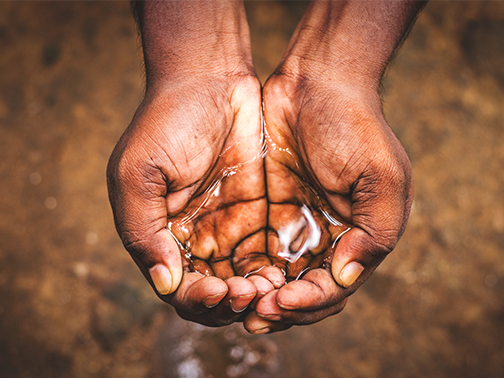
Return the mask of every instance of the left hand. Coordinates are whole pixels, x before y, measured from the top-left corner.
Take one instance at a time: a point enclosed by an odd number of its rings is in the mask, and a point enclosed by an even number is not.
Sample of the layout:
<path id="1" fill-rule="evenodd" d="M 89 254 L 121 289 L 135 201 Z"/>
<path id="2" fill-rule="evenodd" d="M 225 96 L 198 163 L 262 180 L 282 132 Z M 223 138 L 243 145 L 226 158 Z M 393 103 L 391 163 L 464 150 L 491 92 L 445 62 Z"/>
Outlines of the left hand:
<path id="1" fill-rule="evenodd" d="M 268 138 L 268 152 L 266 158 L 267 193 L 270 208 L 268 224 L 275 230 L 268 235 L 269 254 L 275 256 L 282 247 L 278 237 L 279 230 L 287 224 L 284 220 L 286 214 L 299 212 L 299 206 L 304 203 L 313 209 L 318 201 L 327 213 L 352 227 L 350 231 L 344 233 L 334 247 L 332 243 L 345 228 L 336 229 L 316 213 L 314 217 L 322 231 L 321 242 L 324 248 L 306 253 L 296 264 L 286 264 L 284 270 L 293 272 L 291 279 L 308 267 L 312 268 L 303 277 L 269 293 L 257 302 L 254 312 L 246 318 L 244 325 L 252 334 L 278 331 L 293 325 L 310 324 L 342 311 L 348 297 L 366 280 L 397 243 L 405 228 L 411 204 L 413 188 L 410 162 L 403 148 L 383 118 L 379 95 L 346 82 L 332 83 L 316 76 L 295 78 L 291 75 L 278 73 L 270 78 L 264 88 L 264 114 Z M 308 187 L 317 192 L 312 195 Z"/>

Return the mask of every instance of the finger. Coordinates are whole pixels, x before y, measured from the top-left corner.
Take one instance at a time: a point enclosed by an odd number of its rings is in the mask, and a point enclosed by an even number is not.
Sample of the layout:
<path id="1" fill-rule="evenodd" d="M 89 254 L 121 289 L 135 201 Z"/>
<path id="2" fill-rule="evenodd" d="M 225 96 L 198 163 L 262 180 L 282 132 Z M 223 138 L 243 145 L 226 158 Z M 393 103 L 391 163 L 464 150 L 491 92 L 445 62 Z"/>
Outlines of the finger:
<path id="1" fill-rule="evenodd" d="M 319 310 L 311 311 L 285 311 L 281 313 L 281 319 L 279 322 L 284 324 L 299 325 L 308 325 L 313 324 L 319 322 L 328 317 L 335 315 L 339 313 L 343 310 L 346 305 L 348 299 L 347 298 L 342 301 L 332 306 L 326 307 Z"/>
<path id="2" fill-rule="evenodd" d="M 258 275 L 253 275 L 249 277 L 246 278 L 256 286 L 257 293 L 256 295 L 250 304 L 249 307 L 251 308 L 255 308 L 255 306 L 258 300 L 268 293 L 274 290 L 275 288 L 271 282 L 265 278 Z"/>
<path id="3" fill-rule="evenodd" d="M 277 295 L 279 290 L 274 290 L 266 295 L 262 298 L 258 302 L 256 306 L 255 311 L 260 318 L 267 321 L 277 322 L 282 320 L 281 314 L 285 311 L 277 305 Z"/>
<path id="4" fill-rule="evenodd" d="M 169 301 L 175 308 L 180 317 L 185 319 L 209 326 L 221 326 L 230 324 L 240 319 L 243 312 L 256 295 L 256 288 L 252 283 L 241 277 L 232 277 L 225 282 L 216 277 L 203 277 L 197 273 L 188 273 L 184 275 L 182 283 L 172 299 Z"/>
<path id="5" fill-rule="evenodd" d="M 244 311 L 257 294 L 257 290 L 254 284 L 250 281 L 242 277 L 235 276 L 226 280 L 226 283 L 228 286 L 229 291 L 225 299 L 229 302 L 229 307 L 234 313 L 238 314 Z M 226 313 L 225 309 L 222 310 Z"/>
<path id="6" fill-rule="evenodd" d="M 263 315 L 270 313 L 277 313 L 281 310 L 298 311 L 308 311 L 319 310 L 326 307 L 332 306 L 344 300 L 349 294 L 346 290 L 336 284 L 330 273 L 323 269 L 313 269 L 306 274 L 302 279 L 288 283 L 277 291 L 275 302 L 267 303 L 268 307 L 256 308 L 257 312 Z M 262 306 L 266 306 L 265 300 Z"/>
<path id="7" fill-rule="evenodd" d="M 391 146 L 395 145 L 391 153 L 386 154 L 382 159 L 375 159 L 361 175 L 360 179 L 355 184 L 355 188 L 352 194 L 352 223 L 356 226 L 343 235 L 337 245 L 332 263 L 332 270 L 334 278 L 340 285 L 346 288 L 351 287 L 353 291 L 365 280 L 386 256 L 395 247 L 405 228 L 409 214 L 413 193 L 413 185 L 411 167 L 407 156 L 397 139 L 390 133 L 392 137 L 389 141 Z"/>
<path id="8" fill-rule="evenodd" d="M 267 279 L 261 276 L 257 275 L 254 275 L 247 277 L 247 281 L 248 280 L 253 283 L 256 288 L 257 294 L 263 296 L 268 293 L 274 290 L 275 288 L 271 282 Z"/>
<path id="9" fill-rule="evenodd" d="M 110 201 L 112 205 L 116 227 L 125 247 L 140 267 L 149 270 L 149 276 L 159 294 L 164 295 L 172 293 L 176 290 L 182 278 L 182 262 L 178 245 L 167 229 L 166 183 L 164 175 L 157 166 L 141 162 L 142 158 L 137 156 L 132 157 L 129 153 L 123 151 L 124 146 L 120 142 L 111 156 L 107 170 L 107 178 Z"/>
<path id="10" fill-rule="evenodd" d="M 261 334 L 272 333 L 280 331 L 285 330 L 292 327 L 292 325 L 283 323 L 268 321 L 260 318 L 255 312 L 250 312 L 246 317 L 243 323 L 244 327 L 249 333 L 254 334 Z"/>
<path id="11" fill-rule="evenodd" d="M 353 293 L 370 275 L 383 260 L 388 252 L 383 246 L 377 245 L 369 234 L 358 228 L 354 228 L 342 236 L 336 247 L 331 266 L 332 275 L 337 283 L 344 288 L 350 288 Z"/>
<path id="12" fill-rule="evenodd" d="M 182 279 L 182 260 L 179 248 L 176 242 L 168 230 L 164 227 L 163 220 L 153 222 L 150 218 L 144 222 L 129 222 L 130 217 L 135 218 L 135 214 L 130 211 L 123 211 L 121 215 L 116 215 L 117 218 L 116 223 L 121 224 L 117 227 L 120 235 L 126 248 L 134 260 L 150 281 L 160 295 L 165 295 L 173 293 L 179 285 Z M 144 225 L 154 225 L 149 228 Z M 122 216 L 125 212 L 128 216 Z"/>
<path id="13" fill-rule="evenodd" d="M 179 285 L 182 279 L 182 264 L 180 252 L 177 244 L 167 229 L 162 229 L 155 233 L 148 239 L 141 242 L 130 244 L 128 249 L 138 265 L 141 265 L 148 270 L 151 280 L 157 292 L 161 295 L 167 295 L 173 293 Z"/>
<path id="14" fill-rule="evenodd" d="M 279 289 L 276 300 L 279 307 L 286 310 L 301 310 L 305 311 L 316 310 L 332 305 L 343 300 L 346 295 L 345 291 L 336 284 L 330 273 L 323 269 L 315 269 L 308 272 L 302 279 L 291 282 Z"/>
<path id="15" fill-rule="evenodd" d="M 327 317 L 341 312 L 346 304 L 347 300 L 345 297 L 342 301 L 326 306 L 320 306 L 319 309 L 311 311 L 293 310 L 288 310 L 279 306 L 279 302 L 278 293 L 272 292 L 262 298 L 256 306 L 256 312 L 259 318 L 265 321 L 284 324 L 301 325 L 306 325 L 315 323 L 322 320 Z"/>
<path id="16" fill-rule="evenodd" d="M 262 277 L 268 280 L 272 284 L 274 288 L 279 288 L 283 286 L 286 282 L 285 278 L 284 273 L 281 269 L 275 266 L 265 266 L 252 273 L 253 275 Z"/>
<path id="17" fill-rule="evenodd" d="M 176 293 L 171 296 L 162 296 L 162 298 L 184 313 L 189 314 L 197 315 L 208 312 L 215 307 L 224 299 L 228 292 L 228 285 L 223 281 L 216 277 L 205 277 L 198 273 L 186 273 Z"/>

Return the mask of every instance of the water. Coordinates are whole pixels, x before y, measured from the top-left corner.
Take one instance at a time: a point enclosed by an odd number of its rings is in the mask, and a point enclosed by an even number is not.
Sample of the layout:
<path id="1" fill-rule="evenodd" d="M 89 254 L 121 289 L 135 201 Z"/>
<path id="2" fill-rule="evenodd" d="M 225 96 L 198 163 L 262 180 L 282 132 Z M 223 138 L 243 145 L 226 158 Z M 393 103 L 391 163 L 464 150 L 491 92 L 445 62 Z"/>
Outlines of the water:
<path id="1" fill-rule="evenodd" d="M 280 268 L 288 280 L 297 279 L 310 269 L 326 266 L 330 263 L 336 242 L 350 228 L 329 205 L 323 196 L 311 184 L 293 148 L 282 141 L 275 130 L 271 132 L 263 122 L 260 140 L 255 141 L 255 154 L 249 160 L 222 166 L 222 162 L 229 162 L 234 146 L 228 147 L 220 156 L 214 174 L 207 180 L 206 189 L 195 196 L 183 212 L 170 219 L 167 227 L 177 242 L 184 260 L 184 268 L 189 271 L 196 271 L 206 275 L 215 275 L 224 279 L 234 275 L 246 276 L 268 265 L 274 265 Z"/>

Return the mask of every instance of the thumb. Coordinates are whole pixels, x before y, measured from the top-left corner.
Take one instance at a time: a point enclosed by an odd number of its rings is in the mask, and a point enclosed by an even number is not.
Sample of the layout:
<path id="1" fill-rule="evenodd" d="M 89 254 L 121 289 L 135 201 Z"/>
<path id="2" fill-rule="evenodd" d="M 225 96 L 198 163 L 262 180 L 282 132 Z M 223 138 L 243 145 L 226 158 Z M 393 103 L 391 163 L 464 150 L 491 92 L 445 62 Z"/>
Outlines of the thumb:
<path id="1" fill-rule="evenodd" d="M 365 281 L 388 254 L 390 250 L 385 247 L 375 243 L 371 235 L 359 228 L 355 227 L 343 235 L 336 246 L 331 266 L 332 275 L 336 282 L 342 287 L 347 288 L 357 282 L 356 288 Z"/>
<path id="2" fill-rule="evenodd" d="M 139 201 L 121 201 L 120 205 L 113 206 L 117 230 L 126 248 L 147 279 L 151 282 L 161 296 L 173 293 L 178 287 L 182 278 L 182 261 L 179 246 L 167 227 L 166 201 L 161 197 L 154 201 L 143 198 Z M 124 195 L 123 200 L 128 199 L 129 195 Z"/>
<path id="3" fill-rule="evenodd" d="M 157 290 L 160 295 L 167 295 L 173 293 L 178 287 L 182 278 L 182 261 L 178 244 L 167 228 L 168 217 L 166 199 L 166 185 L 159 169 L 145 166 L 141 164 L 132 164 L 126 159 L 121 160 L 131 164 L 122 164 L 114 152 L 108 165 L 107 178 L 110 199 L 117 231 L 122 240 L 124 245 L 145 276 Z M 144 169 L 137 169 L 138 165 Z"/>
<path id="4" fill-rule="evenodd" d="M 143 206 L 138 207 L 127 202 L 122 205 L 123 211 L 114 208 L 117 229 L 125 247 L 145 276 L 157 290 L 160 295 L 167 295 L 173 293 L 178 287 L 182 278 L 182 261 L 179 246 L 170 232 L 166 227 L 167 219 L 161 207 L 156 207 L 161 214 L 153 219 L 149 215 L 155 214 L 152 202 L 146 201 Z M 136 213 L 137 207 L 142 210 Z"/>
<path id="5" fill-rule="evenodd" d="M 155 233 L 147 242 L 129 249 L 135 261 L 146 274 L 146 269 L 153 284 L 160 295 L 167 295 L 173 293 L 178 287 L 182 278 L 182 266 L 181 257 L 178 246 L 171 234 L 167 229 L 162 229 Z"/>

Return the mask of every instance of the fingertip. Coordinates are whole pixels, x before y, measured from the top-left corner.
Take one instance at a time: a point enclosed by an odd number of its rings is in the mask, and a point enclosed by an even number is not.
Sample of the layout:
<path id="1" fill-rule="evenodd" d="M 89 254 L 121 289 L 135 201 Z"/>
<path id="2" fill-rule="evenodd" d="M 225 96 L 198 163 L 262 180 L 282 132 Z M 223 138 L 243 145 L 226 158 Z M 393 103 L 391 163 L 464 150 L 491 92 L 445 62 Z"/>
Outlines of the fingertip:
<path id="1" fill-rule="evenodd" d="M 323 300 L 323 292 L 319 287 L 311 282 L 303 280 L 300 280 L 291 282 L 280 289 L 277 294 L 276 301 L 278 307 L 287 310 L 305 309 L 310 308 L 319 303 Z"/>
<path id="2" fill-rule="evenodd" d="M 262 318 L 266 317 L 270 317 L 276 315 L 278 315 L 282 312 L 277 303 L 277 297 L 278 289 L 267 294 L 258 301 L 256 307 L 256 312 L 258 316 Z"/>
<path id="3" fill-rule="evenodd" d="M 147 278 L 147 271 L 157 292 L 161 295 L 169 295 L 176 291 L 181 283 L 183 276 L 182 262 L 179 249 L 173 237 L 167 232 L 162 231 L 157 233 L 146 242 L 136 246 L 130 253 L 132 257 Z"/>
<path id="4" fill-rule="evenodd" d="M 263 295 L 264 295 L 270 292 L 275 289 L 275 288 L 271 282 L 267 279 L 261 276 L 255 275 L 248 277 L 247 279 L 253 283 L 256 288 L 258 294 Z"/>
<path id="5" fill-rule="evenodd" d="M 256 335 L 266 334 L 271 333 L 277 332 L 291 328 L 293 324 L 288 324 L 280 322 L 266 320 L 259 317 L 255 312 L 250 312 L 244 320 L 243 324 L 245 329 L 250 333 Z"/>
<path id="6" fill-rule="evenodd" d="M 246 317 L 243 322 L 244 328 L 250 333 L 255 335 L 269 333 L 270 331 L 270 327 L 272 326 L 273 322 L 261 319 L 255 312 L 250 312 Z"/>
<path id="7" fill-rule="evenodd" d="M 278 291 L 276 298 L 276 303 L 279 308 L 286 310 L 293 310 L 299 308 L 299 303 L 300 297 L 305 297 L 300 290 L 296 290 L 296 287 L 299 287 L 299 281 L 295 281 L 291 282 L 280 289 Z M 300 284 L 303 285 L 303 283 Z"/>
<path id="8" fill-rule="evenodd" d="M 213 295 L 210 295 L 203 299 L 203 303 L 205 306 L 206 307 L 210 309 L 213 308 L 219 304 L 226 295 L 227 293 L 227 291 L 225 292 Z"/>
<path id="9" fill-rule="evenodd" d="M 255 286 L 252 282 L 245 278 L 240 276 L 234 276 L 229 278 L 224 282 L 228 285 L 230 296 L 238 296 L 252 294 L 256 295 L 257 291 Z"/>
<path id="10" fill-rule="evenodd" d="M 255 285 L 250 281 L 243 277 L 235 276 L 227 279 L 225 282 L 228 286 L 229 290 L 228 292 L 229 300 L 229 304 L 234 313 L 240 313 L 244 311 L 249 305 L 257 294 L 257 290 Z"/>
<path id="11" fill-rule="evenodd" d="M 371 252 L 373 249 L 373 243 L 368 234 L 359 228 L 353 228 L 341 238 L 336 247 L 331 265 L 331 274 L 338 285 L 344 288 L 352 286 L 358 279 L 369 264 L 378 264 L 375 257 Z M 364 260 L 366 263 L 362 264 Z"/>
<path id="12" fill-rule="evenodd" d="M 228 292 L 228 287 L 224 281 L 216 277 L 206 277 L 202 276 L 198 273 L 188 273 L 185 276 L 177 294 L 177 302 L 182 304 L 193 311 L 203 311 L 203 306 L 207 309 L 217 306 L 226 296 Z"/>
<path id="13" fill-rule="evenodd" d="M 279 307 L 285 310 L 291 310 L 312 311 L 320 309 L 334 303 L 335 300 L 340 301 L 345 292 L 337 285 L 331 273 L 323 269 L 313 269 L 306 274 L 302 279 L 291 282 L 279 289 L 276 300 Z"/>
<path id="14" fill-rule="evenodd" d="M 170 294 L 175 291 L 178 286 L 173 285 L 173 276 L 170 271 L 165 265 L 161 264 L 156 264 L 155 266 L 149 269 L 149 273 L 151 277 L 153 283 L 156 289 L 160 295 L 166 295 Z"/>
<path id="15" fill-rule="evenodd" d="M 206 298 L 214 297 L 216 298 L 220 296 L 224 297 L 229 291 L 228 285 L 222 279 L 212 276 L 207 277 L 203 277 L 199 282 L 198 280 L 198 285 L 192 288 L 196 290 L 206 294 Z"/>
<path id="16" fill-rule="evenodd" d="M 274 288 L 277 289 L 285 285 L 286 281 L 285 276 L 281 269 L 275 266 L 267 266 L 262 269 L 258 271 L 254 275 L 260 276 L 265 278 L 269 281 L 270 281 Z"/>
<path id="17" fill-rule="evenodd" d="M 333 276 L 338 284 L 343 287 L 346 288 L 350 287 L 358 278 L 361 274 L 364 268 L 361 264 L 355 261 L 349 262 L 340 270 L 338 265 L 332 265 L 332 272 Z"/>
<path id="18" fill-rule="evenodd" d="M 256 275 L 254 275 L 247 278 L 249 280 L 255 285 L 257 292 L 256 296 L 250 304 L 250 307 L 255 309 L 255 307 L 258 301 L 267 294 L 275 289 L 272 283 L 264 277 Z"/>

